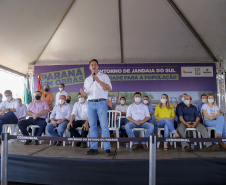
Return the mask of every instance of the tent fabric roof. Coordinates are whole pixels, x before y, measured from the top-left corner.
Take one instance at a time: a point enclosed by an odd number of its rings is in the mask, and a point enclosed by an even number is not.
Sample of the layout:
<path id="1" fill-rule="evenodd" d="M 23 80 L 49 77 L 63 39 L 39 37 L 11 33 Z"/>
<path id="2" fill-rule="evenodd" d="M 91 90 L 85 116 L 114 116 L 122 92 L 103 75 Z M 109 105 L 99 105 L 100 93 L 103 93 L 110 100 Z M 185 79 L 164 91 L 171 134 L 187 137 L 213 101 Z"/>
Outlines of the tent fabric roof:
<path id="1" fill-rule="evenodd" d="M 124 63 L 165 62 L 213 62 L 211 58 L 181 19 L 170 5 L 167 0 L 121 0 L 121 23 L 119 17 L 119 6 L 118 1 L 112 0 L 47 0 L 2 0 L 0 3 L 0 65 L 7 67 L 27 75 L 29 64 L 42 65 L 65 64 L 80 64 L 87 63 L 91 58 L 96 58 L 102 63 L 119 63 L 123 60 Z M 179 8 L 207 45 L 214 54 L 218 60 L 226 61 L 226 11 L 226 0 L 174 0 L 174 2 Z M 120 22 L 122 31 L 122 46 L 120 43 Z"/>

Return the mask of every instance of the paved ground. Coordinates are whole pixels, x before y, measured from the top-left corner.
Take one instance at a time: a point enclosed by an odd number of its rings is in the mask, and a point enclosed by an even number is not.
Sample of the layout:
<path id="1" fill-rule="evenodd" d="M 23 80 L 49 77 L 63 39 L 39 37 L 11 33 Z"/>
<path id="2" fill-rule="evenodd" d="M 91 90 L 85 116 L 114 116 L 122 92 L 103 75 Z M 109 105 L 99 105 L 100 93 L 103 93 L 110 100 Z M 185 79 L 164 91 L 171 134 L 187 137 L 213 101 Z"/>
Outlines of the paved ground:
<path id="1" fill-rule="evenodd" d="M 104 150 L 99 148 L 99 155 L 92 156 L 88 156 L 84 154 L 89 148 L 82 148 L 74 146 L 66 142 L 66 146 L 59 146 L 49 145 L 49 142 L 45 141 L 45 142 L 39 145 L 29 144 L 31 145 L 25 145 L 21 142 L 16 140 L 12 141 L 12 139 L 9 143 L 9 154 L 24 155 L 34 156 L 51 157 L 77 158 L 83 158 L 102 159 L 106 159 L 104 154 Z M 186 152 L 182 151 L 179 142 L 176 150 L 171 145 L 168 151 L 164 151 L 162 146 L 157 150 L 157 154 L 156 159 L 169 159 L 182 158 L 213 157 L 226 158 L 226 151 L 222 151 L 208 152 L 204 149 L 200 150 L 198 146 L 196 146 L 194 152 Z M 120 147 L 117 151 L 116 159 L 149 159 L 149 151 L 141 149 L 134 151 L 126 147 L 126 143 L 120 143 Z M 112 153 L 114 153 L 116 144 L 112 142 Z"/>

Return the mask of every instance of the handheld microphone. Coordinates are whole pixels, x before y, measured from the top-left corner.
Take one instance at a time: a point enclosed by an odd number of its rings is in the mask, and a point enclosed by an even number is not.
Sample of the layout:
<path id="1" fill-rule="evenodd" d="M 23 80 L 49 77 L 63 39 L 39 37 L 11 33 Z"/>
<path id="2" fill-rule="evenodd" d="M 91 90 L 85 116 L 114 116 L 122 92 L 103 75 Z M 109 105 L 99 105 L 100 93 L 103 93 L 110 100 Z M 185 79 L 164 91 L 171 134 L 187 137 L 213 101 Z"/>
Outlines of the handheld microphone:
<path id="1" fill-rule="evenodd" d="M 94 70 L 93 75 L 95 75 L 95 71 Z M 95 79 L 92 80 L 95 81 Z"/>

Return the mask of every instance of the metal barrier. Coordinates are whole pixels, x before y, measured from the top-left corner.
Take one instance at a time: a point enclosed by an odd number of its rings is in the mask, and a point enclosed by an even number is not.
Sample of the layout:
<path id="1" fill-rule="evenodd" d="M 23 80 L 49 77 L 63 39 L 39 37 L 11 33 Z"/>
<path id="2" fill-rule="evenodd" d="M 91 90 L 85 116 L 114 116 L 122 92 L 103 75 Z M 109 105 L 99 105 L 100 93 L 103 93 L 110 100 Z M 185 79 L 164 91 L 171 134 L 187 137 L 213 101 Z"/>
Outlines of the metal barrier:
<path id="1" fill-rule="evenodd" d="M 163 142 L 165 141 L 170 142 L 226 142 L 226 138 L 158 138 L 155 136 L 150 135 L 150 138 L 81 138 L 59 137 L 53 137 L 31 136 L 25 136 L 9 135 L 9 133 L 2 133 L 1 158 L 1 185 L 7 185 L 8 183 L 8 178 L 7 174 L 8 168 L 8 140 L 10 139 L 25 140 L 32 140 L 63 141 L 69 141 L 90 142 L 128 142 L 133 141 L 142 142 L 149 142 L 149 185 L 156 185 L 156 143 L 160 141 Z"/>

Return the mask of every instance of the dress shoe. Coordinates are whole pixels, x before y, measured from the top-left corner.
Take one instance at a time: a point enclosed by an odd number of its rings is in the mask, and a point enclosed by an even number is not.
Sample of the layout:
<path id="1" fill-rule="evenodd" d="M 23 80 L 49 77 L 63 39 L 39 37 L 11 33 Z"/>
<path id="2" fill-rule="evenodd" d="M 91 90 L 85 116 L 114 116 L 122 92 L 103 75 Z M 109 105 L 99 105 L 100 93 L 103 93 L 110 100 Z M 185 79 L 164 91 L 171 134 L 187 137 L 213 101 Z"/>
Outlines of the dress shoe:
<path id="1" fill-rule="evenodd" d="M 81 144 L 81 142 L 76 142 L 75 146 L 76 144 L 76 147 L 79 147 Z"/>
<path id="2" fill-rule="evenodd" d="M 226 149 L 226 143 L 219 143 L 220 147 L 224 149 Z"/>
<path id="3" fill-rule="evenodd" d="M 147 144 L 141 144 L 140 147 L 145 150 L 149 150 L 149 148 L 145 145 Z"/>
<path id="4" fill-rule="evenodd" d="M 81 148 L 86 148 L 87 147 L 87 143 L 83 143 L 85 142 L 81 143 Z"/>
<path id="5" fill-rule="evenodd" d="M 26 140 L 24 144 L 25 145 L 27 145 L 31 143 L 33 141 L 31 140 Z"/>
<path id="6" fill-rule="evenodd" d="M 57 141 L 56 147 L 57 146 L 61 146 L 62 142 L 63 141 Z"/>
<path id="7" fill-rule="evenodd" d="M 183 149 L 184 151 L 191 152 L 192 150 L 190 146 L 185 146 Z"/>
<path id="8" fill-rule="evenodd" d="M 37 139 L 36 141 L 35 139 L 34 144 L 37 145 L 39 144 Z"/>
<path id="9" fill-rule="evenodd" d="M 133 150 L 137 150 L 139 148 L 139 144 L 133 144 L 132 149 Z"/>
<path id="10" fill-rule="evenodd" d="M 86 152 L 84 153 L 87 155 L 94 155 L 98 154 L 98 150 L 92 149 L 91 149 Z"/>
<path id="11" fill-rule="evenodd" d="M 220 150 L 220 145 L 211 145 L 207 147 L 206 150 L 209 151 L 216 151 Z"/>
<path id="12" fill-rule="evenodd" d="M 105 156 L 111 156 L 111 152 L 110 149 L 106 149 L 108 150 L 105 150 Z"/>

